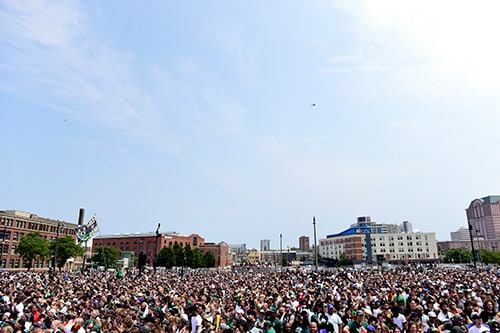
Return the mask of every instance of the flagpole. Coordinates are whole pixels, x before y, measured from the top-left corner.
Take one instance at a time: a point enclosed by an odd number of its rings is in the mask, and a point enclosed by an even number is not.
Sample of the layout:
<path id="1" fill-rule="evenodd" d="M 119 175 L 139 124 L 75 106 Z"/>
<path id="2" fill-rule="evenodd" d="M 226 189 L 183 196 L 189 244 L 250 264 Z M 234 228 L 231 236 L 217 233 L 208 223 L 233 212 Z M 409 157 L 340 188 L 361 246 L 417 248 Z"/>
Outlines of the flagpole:
<path id="1" fill-rule="evenodd" d="M 85 210 L 84 208 L 80 208 L 79 212 L 78 225 L 78 226 L 82 226 L 84 223 L 84 216 Z M 85 269 L 86 255 L 86 248 L 87 244 L 85 240 L 85 246 L 84 250 L 82 268 L 82 273 Z"/>

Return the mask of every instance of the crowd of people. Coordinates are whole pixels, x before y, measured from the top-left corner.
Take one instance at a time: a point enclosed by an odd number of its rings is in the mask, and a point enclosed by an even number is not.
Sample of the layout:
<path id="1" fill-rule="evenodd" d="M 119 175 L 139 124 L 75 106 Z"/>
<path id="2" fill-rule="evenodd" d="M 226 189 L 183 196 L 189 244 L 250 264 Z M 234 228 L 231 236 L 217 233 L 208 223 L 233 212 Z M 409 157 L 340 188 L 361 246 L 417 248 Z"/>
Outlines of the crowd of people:
<path id="1" fill-rule="evenodd" d="M 82 272 L 16 272 L 4 271 L 0 273 L 0 333 L 103 333 L 107 332 L 130 333 L 362 333 L 466 333 L 499 332 L 500 268 L 487 268 L 420 266 L 408 265 L 389 269 L 353 268 L 340 268 L 320 270 L 300 268 L 280 271 L 222 270 L 193 270 L 182 273 L 168 270 L 144 273 L 132 270 L 119 273 L 90 270 Z"/>

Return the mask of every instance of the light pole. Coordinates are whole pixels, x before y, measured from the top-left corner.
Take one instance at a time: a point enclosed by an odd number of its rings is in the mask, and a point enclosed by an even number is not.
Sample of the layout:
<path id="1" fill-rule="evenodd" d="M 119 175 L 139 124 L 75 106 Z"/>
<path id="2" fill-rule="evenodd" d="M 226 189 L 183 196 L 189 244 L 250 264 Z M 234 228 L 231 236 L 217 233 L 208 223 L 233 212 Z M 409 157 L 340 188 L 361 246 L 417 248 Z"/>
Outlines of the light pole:
<path id="1" fill-rule="evenodd" d="M 482 254 L 481 241 L 480 237 L 482 237 L 482 236 L 479 229 L 477 229 L 475 230 L 476 234 L 476 238 L 478 243 L 478 247 L 479 263 L 482 263 Z"/>
<path id="2" fill-rule="evenodd" d="M 313 216 L 313 220 L 314 238 L 314 250 L 315 268 L 317 272 L 318 270 L 318 259 L 317 248 L 316 231 L 316 221 L 315 216 Z"/>
<path id="3" fill-rule="evenodd" d="M 473 237 L 472 232 L 472 226 L 469 220 L 468 225 L 469 229 L 469 233 L 471 244 L 471 250 L 473 258 L 473 262 L 474 268 L 477 268 L 476 254 L 475 253 Z"/>
<path id="4" fill-rule="evenodd" d="M 283 259 L 282 242 L 282 233 L 280 233 L 280 258 L 281 264 L 280 262 L 281 272 L 283 271 Z"/>
<path id="5" fill-rule="evenodd" d="M 156 232 L 155 245 L 155 255 L 153 267 L 154 271 L 154 275 L 156 272 L 157 265 L 158 249 L 158 240 L 160 235 L 159 231 L 160 227 L 160 223 L 158 223 L 158 225 L 155 234 Z"/>
<path id="6" fill-rule="evenodd" d="M 63 226 L 61 222 L 58 222 L 57 226 L 56 237 L 55 251 L 54 260 L 54 272 L 55 272 L 57 268 L 57 264 L 58 248 L 58 241 L 60 229 Z"/>

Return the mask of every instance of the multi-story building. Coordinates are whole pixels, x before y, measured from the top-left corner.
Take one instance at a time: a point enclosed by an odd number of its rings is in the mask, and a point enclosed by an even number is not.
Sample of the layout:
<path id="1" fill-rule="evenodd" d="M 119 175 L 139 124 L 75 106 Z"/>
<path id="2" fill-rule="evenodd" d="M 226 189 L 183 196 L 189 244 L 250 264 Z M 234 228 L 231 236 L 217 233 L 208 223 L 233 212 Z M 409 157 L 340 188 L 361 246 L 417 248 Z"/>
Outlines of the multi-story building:
<path id="1" fill-rule="evenodd" d="M 247 257 L 247 253 L 246 244 L 230 244 L 229 246 L 231 251 L 232 257 L 231 261 L 234 263 L 239 263 L 246 262 L 248 258 Z"/>
<path id="2" fill-rule="evenodd" d="M 227 243 L 223 242 L 218 243 L 205 243 L 199 247 L 200 251 L 205 252 L 211 252 L 214 256 L 216 263 L 216 267 L 225 267 L 230 266 L 232 262 L 231 259 L 231 250 Z"/>
<path id="3" fill-rule="evenodd" d="M 270 240 L 260 240 L 260 251 L 269 251 L 270 249 Z"/>
<path id="4" fill-rule="evenodd" d="M 39 232 L 42 238 L 52 241 L 59 237 L 70 236 L 76 240 L 75 231 L 77 224 L 69 222 L 40 217 L 32 213 L 15 210 L 5 210 L 0 212 L 1 225 L 0 236 L 1 245 L 0 250 L 0 268 L 9 269 L 18 269 L 27 268 L 28 263 L 15 252 L 21 238 L 26 234 L 33 232 Z M 45 260 L 35 260 L 32 264 L 32 269 L 42 269 L 51 267 L 51 259 Z"/>
<path id="5" fill-rule="evenodd" d="M 92 253 L 95 253 L 95 248 L 103 246 L 109 246 L 117 249 L 123 252 L 133 252 L 137 259 L 142 251 L 146 256 L 146 264 L 152 265 L 159 251 L 164 247 L 169 247 L 178 244 L 182 247 L 189 245 L 192 249 L 201 247 L 205 242 L 204 238 L 203 238 L 197 234 L 193 234 L 185 236 L 175 232 L 159 233 L 147 232 L 149 233 L 129 233 L 94 237 L 92 244 Z"/>
<path id="6" fill-rule="evenodd" d="M 491 240 L 500 239 L 500 195 L 492 195 L 478 199 L 474 199 L 466 210 L 467 219 L 473 238 L 481 238 Z"/>
<path id="7" fill-rule="evenodd" d="M 470 238 L 469 229 L 464 227 L 460 227 L 457 231 L 451 232 L 450 233 L 451 240 L 452 242 L 467 241 L 465 242 L 470 241 Z"/>
<path id="8" fill-rule="evenodd" d="M 325 239 L 320 239 L 319 246 L 319 250 L 321 258 L 339 259 L 342 253 L 348 259 L 356 263 L 371 263 L 377 260 L 381 260 L 389 262 L 406 262 L 411 261 L 420 262 L 435 261 L 439 259 L 438 255 L 437 244 L 435 233 L 409 232 L 397 232 L 399 233 L 379 232 L 394 229 L 385 225 L 381 228 L 364 217 L 362 222 L 352 226 L 346 230 L 340 233 L 327 236 Z"/>
<path id="9" fill-rule="evenodd" d="M 299 238 L 299 250 L 302 251 L 310 251 L 310 241 L 308 236 L 302 236 L 300 237 Z"/>
<path id="10" fill-rule="evenodd" d="M 256 249 L 252 249 L 248 251 L 248 262 L 251 264 L 255 265 L 260 264 L 260 259 L 261 261 L 260 255 L 260 251 L 259 251 Z"/>

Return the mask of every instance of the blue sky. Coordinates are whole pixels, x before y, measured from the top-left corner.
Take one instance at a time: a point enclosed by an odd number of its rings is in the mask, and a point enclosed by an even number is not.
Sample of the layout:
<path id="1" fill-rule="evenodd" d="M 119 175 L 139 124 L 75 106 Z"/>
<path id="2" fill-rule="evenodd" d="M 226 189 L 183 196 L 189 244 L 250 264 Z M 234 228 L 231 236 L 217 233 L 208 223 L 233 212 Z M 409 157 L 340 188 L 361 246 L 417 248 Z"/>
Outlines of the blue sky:
<path id="1" fill-rule="evenodd" d="M 281 232 L 284 248 L 296 246 L 301 235 L 313 236 L 312 216 L 316 216 L 317 239 L 344 230 L 361 215 L 382 223 L 412 222 L 414 229 L 436 233 L 438 240 L 449 240 L 449 232 L 466 225 L 465 209 L 473 199 L 500 193 L 498 170 L 500 163 L 500 45 L 496 42 L 500 24 L 496 17 L 500 5 L 494 1 L 465 2 L 447 1 L 217 1 L 35 1 L 1 0 L 0 5 L 0 82 L 2 161 L 1 209 L 15 209 L 76 223 L 80 206 L 86 209 L 86 220 L 96 214 L 102 234 L 154 231 L 160 222 L 162 231 L 197 232 L 211 242 L 246 243 L 248 248 L 258 248 L 260 239 L 271 239 L 271 248 L 278 248 Z"/>

